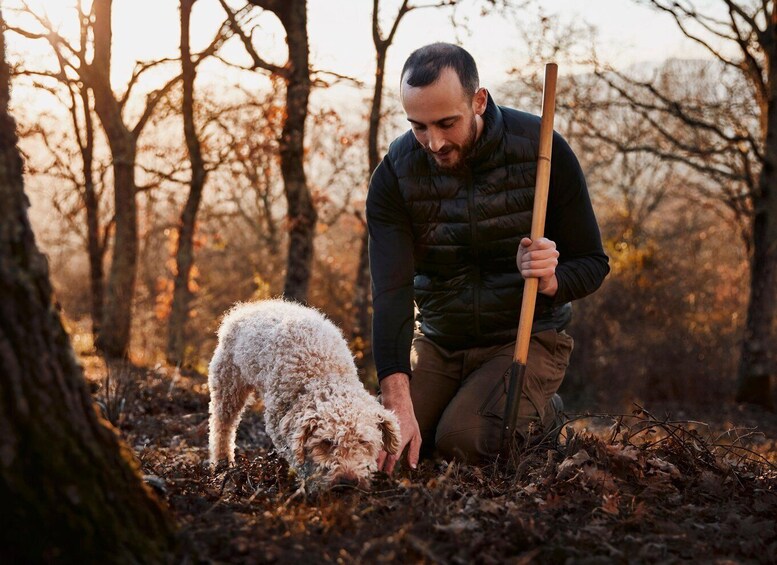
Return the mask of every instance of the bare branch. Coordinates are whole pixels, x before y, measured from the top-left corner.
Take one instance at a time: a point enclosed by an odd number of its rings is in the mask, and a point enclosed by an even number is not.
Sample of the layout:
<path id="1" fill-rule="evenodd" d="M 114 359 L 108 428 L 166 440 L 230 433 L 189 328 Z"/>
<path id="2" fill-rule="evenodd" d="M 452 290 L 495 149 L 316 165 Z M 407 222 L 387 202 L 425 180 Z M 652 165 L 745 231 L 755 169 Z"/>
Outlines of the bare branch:
<path id="1" fill-rule="evenodd" d="M 26 1 L 21 2 L 23 7 L 23 11 L 31 15 L 46 32 L 45 34 L 32 34 L 18 28 L 7 28 L 31 39 L 41 39 L 45 38 L 57 52 L 61 46 L 72 55 L 78 59 L 81 65 L 86 64 L 81 50 L 77 50 L 63 37 L 57 32 L 52 22 L 47 17 L 42 17 L 29 7 Z"/>
<path id="2" fill-rule="evenodd" d="M 315 86 L 326 87 L 342 82 L 350 83 L 358 88 L 362 88 L 365 86 L 363 81 L 350 76 L 344 75 L 331 71 L 311 69 L 311 75 Z M 335 82 L 326 82 L 322 79 L 317 78 L 316 75 L 328 75 L 335 78 Z"/>
<path id="3" fill-rule="evenodd" d="M 609 144 L 624 154 L 633 153 L 644 153 L 654 155 L 665 161 L 681 163 L 699 172 L 709 175 L 722 177 L 732 181 L 741 182 L 745 180 L 743 175 L 734 173 L 730 171 L 702 163 L 698 163 L 688 157 L 680 155 L 675 152 L 663 151 L 653 144 L 628 145 L 613 137 L 598 131 L 594 131 L 589 134 L 593 137 Z"/>
<path id="4" fill-rule="evenodd" d="M 724 0 L 729 9 L 730 22 L 723 22 L 699 13 L 692 7 L 686 7 L 677 1 L 673 1 L 669 4 L 658 0 L 648 0 L 649 4 L 660 10 L 671 14 L 683 34 L 704 47 L 715 57 L 728 65 L 742 70 L 749 78 L 754 87 L 759 98 L 759 104 L 764 107 L 768 98 L 768 89 L 765 78 L 764 71 L 752 51 L 750 39 L 754 33 L 757 37 L 759 43 L 763 48 L 772 40 L 768 32 L 759 28 L 756 16 L 749 14 L 738 4 L 732 0 Z M 737 43 L 742 51 L 743 61 L 736 62 L 724 57 L 722 53 L 701 38 L 689 31 L 684 24 L 683 19 L 693 20 L 710 33 L 720 38 Z M 736 16 L 740 17 L 750 27 L 750 32 L 743 35 L 737 23 Z M 761 5 L 765 15 L 768 15 L 767 2 L 764 0 Z M 724 33 L 720 28 L 731 30 L 734 34 Z"/>
<path id="5" fill-rule="evenodd" d="M 604 81 L 632 105 L 647 110 L 653 110 L 667 113 L 676 117 L 690 127 L 701 129 L 711 132 L 727 142 L 733 144 L 744 142 L 749 144 L 755 154 L 762 160 L 762 154 L 757 142 L 751 134 L 739 135 L 727 135 L 718 124 L 704 121 L 690 116 L 680 103 L 665 96 L 653 85 L 649 83 L 643 83 L 630 78 L 617 71 L 610 69 L 610 73 L 627 83 L 647 91 L 665 106 L 660 106 L 639 101 L 623 88 L 616 84 L 601 71 L 595 71 L 596 75 Z"/>
<path id="6" fill-rule="evenodd" d="M 63 84 L 68 84 L 73 80 L 68 77 L 64 76 L 62 72 L 45 71 L 33 70 L 20 67 L 13 73 L 17 76 L 23 76 L 40 77 L 53 79 Z"/>
<path id="7" fill-rule="evenodd" d="M 214 54 L 213 57 L 228 67 L 243 71 L 251 72 L 255 71 L 255 67 L 251 66 L 247 67 L 228 61 L 218 54 Z"/>
<path id="8" fill-rule="evenodd" d="M 42 39 L 48 39 L 48 34 L 44 33 L 34 33 L 15 26 L 6 25 L 4 30 L 15 33 L 27 39 L 37 40 Z"/>
<path id="9" fill-rule="evenodd" d="M 408 7 L 408 0 L 404 0 L 398 11 L 393 23 L 390 31 L 387 37 L 379 42 L 376 42 L 376 48 L 379 45 L 384 48 L 392 43 L 400 22 L 404 15 L 412 9 Z M 374 17 L 377 18 L 377 3 L 374 10 L 375 14 Z M 380 36 L 380 30 L 378 26 L 377 31 L 378 38 Z"/>
<path id="10" fill-rule="evenodd" d="M 163 87 L 148 94 L 147 99 L 146 106 L 143 113 L 136 124 L 132 131 L 134 137 L 137 139 L 153 113 L 156 106 L 172 88 L 176 83 L 182 79 L 182 75 L 179 74 L 175 77 L 166 83 Z"/>
<path id="11" fill-rule="evenodd" d="M 229 20 L 227 19 L 222 24 L 210 44 L 202 51 L 192 57 L 195 68 L 206 58 L 215 54 L 220 48 L 233 34 Z M 245 7 L 236 13 L 241 16 L 243 12 L 247 7 Z"/>
<path id="12" fill-rule="evenodd" d="M 181 172 L 183 168 L 177 168 L 167 172 L 140 164 L 136 165 L 143 171 L 148 174 L 155 176 L 158 180 L 152 183 L 149 183 L 148 187 L 158 187 L 161 179 L 169 182 L 185 186 L 189 184 L 189 178 L 180 178 L 176 177 L 176 174 Z"/>
<path id="13" fill-rule="evenodd" d="M 254 47 L 250 37 L 246 35 L 237 19 L 236 15 L 227 4 L 225 0 L 219 0 L 222 7 L 227 14 L 228 20 L 234 33 L 239 36 L 247 52 L 252 59 L 253 63 L 253 69 L 260 68 L 267 70 L 274 74 L 285 77 L 289 76 L 287 67 L 281 67 L 268 62 L 259 56 Z"/>
<path id="14" fill-rule="evenodd" d="M 719 20 L 698 12 L 692 6 L 688 7 L 684 6 L 678 0 L 673 0 L 669 3 L 659 0 L 647 0 L 647 2 L 658 10 L 663 11 L 672 15 L 679 25 L 681 19 L 685 18 L 694 21 L 704 28 L 708 32 L 718 37 L 729 40 L 736 40 L 721 30 L 731 29 L 727 22 Z"/>
<path id="15" fill-rule="evenodd" d="M 118 103 L 120 108 L 123 109 L 130 95 L 133 88 L 144 72 L 157 66 L 166 63 L 174 62 L 178 60 L 174 58 L 165 58 L 163 59 L 147 62 L 137 62 L 125 91 Z"/>
<path id="16" fill-rule="evenodd" d="M 748 37 L 743 37 L 740 31 L 733 11 L 730 11 L 732 30 L 733 28 L 737 36 L 737 42 L 742 50 L 744 59 L 740 67 L 749 79 L 755 88 L 759 103 L 762 108 L 765 107 L 768 100 L 768 89 L 761 66 L 751 51 L 750 46 L 750 37 L 754 33 L 761 35 L 756 28 L 752 29 Z"/>
<path id="17" fill-rule="evenodd" d="M 759 28 L 754 16 L 751 15 L 744 11 L 744 9 L 739 5 L 731 0 L 723 0 L 726 5 L 728 6 L 730 13 L 735 13 L 741 17 L 752 29 L 760 34 L 762 30 Z M 734 21 L 733 16 L 731 21 Z"/>
<path id="18" fill-rule="evenodd" d="M 282 10 L 287 0 L 248 0 L 251 5 L 270 11 L 278 15 Z"/>

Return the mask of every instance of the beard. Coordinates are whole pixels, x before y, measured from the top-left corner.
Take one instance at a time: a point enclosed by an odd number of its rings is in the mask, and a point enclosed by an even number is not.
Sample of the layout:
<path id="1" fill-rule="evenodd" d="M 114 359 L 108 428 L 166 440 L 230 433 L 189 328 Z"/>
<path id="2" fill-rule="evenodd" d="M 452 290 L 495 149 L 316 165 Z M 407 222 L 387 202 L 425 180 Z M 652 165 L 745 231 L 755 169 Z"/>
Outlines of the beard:
<path id="1" fill-rule="evenodd" d="M 440 151 L 435 154 L 426 147 L 424 149 L 434 162 L 439 171 L 449 174 L 462 172 L 469 167 L 469 160 L 472 155 L 473 150 L 477 137 L 477 124 L 474 112 L 470 122 L 467 138 L 461 145 L 451 144 L 444 146 Z M 458 156 L 456 160 L 445 163 L 441 163 L 437 155 L 442 153 L 446 154 L 452 151 L 458 152 Z"/>

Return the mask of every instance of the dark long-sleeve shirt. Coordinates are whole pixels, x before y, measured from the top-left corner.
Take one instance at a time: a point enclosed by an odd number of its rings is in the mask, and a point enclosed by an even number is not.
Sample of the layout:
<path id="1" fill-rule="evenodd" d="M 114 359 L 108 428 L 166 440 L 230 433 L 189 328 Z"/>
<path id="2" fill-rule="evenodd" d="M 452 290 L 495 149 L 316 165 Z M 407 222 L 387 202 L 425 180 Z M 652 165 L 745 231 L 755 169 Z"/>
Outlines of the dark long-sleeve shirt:
<path id="1" fill-rule="evenodd" d="M 413 333 L 414 278 L 417 274 L 414 253 L 416 249 L 417 218 L 412 218 L 406 201 L 400 190 L 398 176 L 388 155 L 374 172 L 367 199 L 367 216 L 370 239 L 370 262 L 373 284 L 373 347 L 379 379 L 397 372 L 410 373 L 409 355 Z M 555 316 L 546 321 L 554 327 L 563 327 L 569 321 L 570 309 L 558 307 L 585 296 L 597 289 L 609 271 L 607 256 L 603 252 L 600 235 L 582 170 L 570 146 L 556 133 L 554 138 L 545 236 L 555 242 L 560 255 L 557 270 L 558 290 L 554 297 L 538 296 L 537 311 L 556 311 Z M 519 321 L 515 318 L 515 329 Z"/>

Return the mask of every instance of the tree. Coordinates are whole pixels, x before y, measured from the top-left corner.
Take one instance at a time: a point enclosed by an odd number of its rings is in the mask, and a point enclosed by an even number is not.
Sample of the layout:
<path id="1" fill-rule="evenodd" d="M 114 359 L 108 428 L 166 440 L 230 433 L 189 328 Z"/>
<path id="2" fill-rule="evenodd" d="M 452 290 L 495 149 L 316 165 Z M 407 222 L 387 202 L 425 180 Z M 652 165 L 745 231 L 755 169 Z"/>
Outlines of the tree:
<path id="1" fill-rule="evenodd" d="M 10 29 L 29 39 L 40 39 L 48 41 L 61 65 L 93 93 L 95 111 L 105 132 L 113 162 L 115 224 L 112 259 L 105 296 L 102 327 L 96 346 L 109 357 L 118 358 L 126 356 L 129 348 L 132 304 L 135 288 L 138 252 L 138 220 L 136 196 L 138 190 L 135 179 L 136 158 L 139 138 L 160 102 L 180 79 L 179 74 L 146 96 L 146 102 L 134 124 L 128 124 L 124 116 L 127 103 L 141 76 L 148 71 L 170 61 L 162 59 L 137 65 L 123 94 L 118 97 L 111 84 L 112 32 L 112 0 L 94 0 L 88 14 L 83 11 L 81 2 L 76 3 L 82 26 L 88 27 L 80 33 L 82 37 L 92 36 L 91 45 L 84 41 L 78 46 L 73 45 L 59 33 L 51 22 L 37 15 L 27 7 L 26 11 L 34 17 L 42 28 L 43 32 L 33 32 L 16 27 Z M 224 40 L 221 29 L 209 46 L 195 58 L 199 61 L 214 53 Z"/>
<path id="2" fill-rule="evenodd" d="M 38 77 L 44 80 L 52 79 L 65 90 L 65 100 L 61 95 L 61 89 L 38 82 L 37 87 L 48 92 L 67 108 L 78 150 L 76 156 L 69 150 L 67 142 L 59 144 L 54 143 L 43 125 L 39 124 L 30 129 L 29 133 L 39 135 L 52 157 L 52 162 L 45 167 L 45 174 L 71 185 L 74 190 L 54 195 L 54 205 L 76 234 L 82 232 L 89 261 L 92 332 L 95 343 L 99 341 L 103 313 L 104 291 L 104 258 L 108 248 L 107 241 L 113 222 L 112 218 L 103 225 L 101 210 L 105 184 L 99 181 L 104 175 L 95 176 L 95 141 L 94 118 L 89 87 L 81 81 L 75 80 L 67 71 L 67 66 L 63 58 L 58 58 L 58 69 L 54 71 L 17 68 L 14 74 Z M 79 50 L 85 50 L 88 41 L 89 21 L 82 12 L 80 18 Z M 85 216 L 85 231 L 76 218 L 83 209 Z M 77 195 L 77 203 L 73 205 L 67 203 L 71 194 Z M 100 172 L 104 172 L 105 165 L 97 162 Z M 75 163 L 80 161 L 80 170 L 76 169 Z"/>
<path id="3" fill-rule="evenodd" d="M 380 0 L 373 0 L 372 23 L 372 35 L 376 53 L 375 80 L 369 117 L 368 136 L 368 173 L 370 177 L 380 161 L 379 138 L 382 113 L 384 77 L 386 60 L 388 49 L 392 43 L 400 22 L 407 13 L 418 7 L 409 4 L 409 0 L 403 1 L 391 25 L 389 33 L 384 37 L 380 26 L 379 9 Z M 361 238 L 359 260 L 354 289 L 354 320 L 351 341 L 360 342 L 363 355 L 359 360 L 359 365 L 364 369 L 372 364 L 372 352 L 370 335 L 371 329 L 370 300 L 370 278 L 368 244 L 369 235 L 365 220 L 363 220 L 364 230 Z"/>
<path id="4" fill-rule="evenodd" d="M 194 261 L 193 254 L 193 244 L 196 219 L 207 174 L 194 117 L 194 83 L 196 75 L 196 67 L 191 55 L 189 31 L 191 12 L 195 0 L 181 0 L 180 7 L 181 50 L 183 103 L 182 109 L 184 132 L 191 168 L 191 178 L 189 195 L 181 215 L 178 233 L 173 299 L 170 317 L 167 350 L 167 361 L 173 364 L 181 364 L 184 359 L 185 337 L 185 326 L 189 313 L 190 292 L 189 287 L 190 272 Z"/>
<path id="5" fill-rule="evenodd" d="M 278 142 L 283 125 L 284 104 L 274 89 L 263 98 L 247 92 L 231 107 L 226 108 L 220 107 L 208 108 L 218 135 L 214 135 L 210 145 L 218 145 L 222 150 L 219 158 L 223 171 L 219 179 L 222 190 L 224 203 L 229 203 L 232 213 L 210 211 L 211 217 L 224 218 L 223 224 L 241 224 L 241 232 L 247 232 L 249 238 L 273 255 L 279 254 L 283 236 L 283 224 L 282 209 L 283 199 L 282 180 L 277 158 Z"/>
<path id="6" fill-rule="evenodd" d="M 174 547 L 174 529 L 170 518 L 140 479 L 137 466 L 128 449 L 95 410 L 52 297 L 46 260 L 36 247 L 27 214 L 28 202 L 23 188 L 22 163 L 16 144 L 15 122 L 8 113 L 9 93 L 9 70 L 5 60 L 5 39 L 0 33 L 0 198 L 4 203 L 0 210 L 0 331 L 0 495 L 5 505 L 0 517 L 0 554 L 10 562 L 161 562 Z M 6 24 L 0 14 L 0 27 Z"/>
<path id="7" fill-rule="evenodd" d="M 92 7 L 93 14 L 94 53 L 92 63 L 86 63 L 85 53 L 80 59 L 79 74 L 91 87 L 94 94 L 95 109 L 105 130 L 113 159 L 114 189 L 114 200 L 116 220 L 112 259 L 105 303 L 103 327 L 97 346 L 110 357 L 124 357 L 128 352 L 130 336 L 131 306 L 134 293 L 138 249 L 135 168 L 137 142 L 156 105 L 175 82 L 170 80 L 163 88 L 149 96 L 145 110 L 134 126 L 126 125 L 122 113 L 127 97 L 118 100 L 110 84 L 112 41 L 112 0 L 95 0 Z"/>
<path id="8" fill-rule="evenodd" d="M 244 30 L 237 15 L 227 4 L 225 0 L 219 0 L 228 17 L 234 31 L 240 38 L 252 61 L 251 70 L 262 69 L 282 78 L 286 86 L 286 112 L 279 144 L 281 168 L 287 205 L 288 230 L 289 234 L 286 278 L 284 288 L 284 296 L 289 299 L 305 302 L 307 298 L 313 254 L 317 212 L 306 179 L 304 165 L 305 120 L 308 112 L 308 103 L 311 87 L 307 25 L 307 0 L 250 0 L 249 5 L 259 7 L 272 13 L 279 19 L 285 30 L 288 49 L 288 60 L 284 65 L 278 65 L 268 62 L 259 55 L 251 40 L 252 35 Z"/>
<path id="9" fill-rule="evenodd" d="M 697 82 L 660 73 L 657 80 L 642 80 L 611 71 L 599 74 L 630 104 L 651 122 L 663 143 L 652 148 L 643 148 L 705 176 L 710 182 L 700 184 L 709 194 L 711 181 L 720 187 L 715 196 L 736 213 L 749 216 L 745 236 L 751 264 L 750 292 L 737 380 L 737 400 L 771 406 L 770 377 L 776 373 L 774 349 L 777 312 L 777 8 L 772 0 L 738 2 L 727 0 L 701 8 L 693 1 L 646 0 L 647 4 L 672 16 L 682 32 L 709 52 L 723 69 L 720 81 L 708 93 L 698 93 Z"/>

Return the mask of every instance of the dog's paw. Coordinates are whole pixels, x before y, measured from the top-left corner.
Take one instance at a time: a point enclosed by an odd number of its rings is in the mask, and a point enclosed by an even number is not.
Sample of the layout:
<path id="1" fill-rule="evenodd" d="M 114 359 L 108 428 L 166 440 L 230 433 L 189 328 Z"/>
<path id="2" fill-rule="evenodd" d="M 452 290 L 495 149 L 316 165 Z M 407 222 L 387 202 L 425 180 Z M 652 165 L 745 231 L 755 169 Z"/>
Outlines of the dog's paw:
<path id="1" fill-rule="evenodd" d="M 223 473 L 229 470 L 233 465 L 226 459 L 221 459 L 215 462 L 213 461 L 208 461 L 208 468 L 211 474 L 215 475 Z"/>

